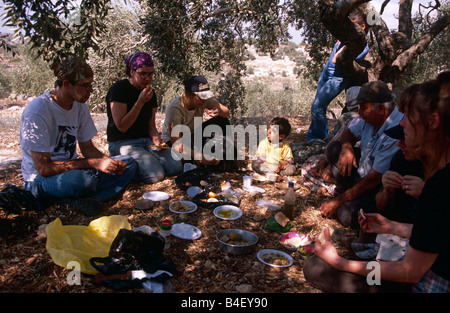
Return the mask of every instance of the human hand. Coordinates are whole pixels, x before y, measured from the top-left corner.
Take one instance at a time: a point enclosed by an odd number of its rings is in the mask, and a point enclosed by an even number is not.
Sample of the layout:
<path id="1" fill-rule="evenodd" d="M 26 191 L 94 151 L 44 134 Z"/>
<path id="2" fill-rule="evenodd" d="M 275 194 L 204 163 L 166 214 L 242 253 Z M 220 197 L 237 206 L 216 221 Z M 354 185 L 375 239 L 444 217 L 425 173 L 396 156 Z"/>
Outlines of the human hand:
<path id="1" fill-rule="evenodd" d="M 330 265 L 334 265 L 338 264 L 341 257 L 340 257 L 336 249 L 332 243 L 330 237 L 330 231 L 329 227 L 327 227 L 322 230 L 323 236 L 323 240 L 317 240 L 316 238 L 314 249 L 315 254 Z M 322 237 L 322 236 L 318 235 L 317 238 Z"/>
<path id="2" fill-rule="evenodd" d="M 328 165 L 328 161 L 324 159 L 322 159 L 317 165 L 310 170 L 310 173 L 314 176 L 318 178 L 320 178 L 321 177 L 324 170 Z"/>
<path id="3" fill-rule="evenodd" d="M 382 180 L 383 188 L 389 191 L 393 191 L 394 189 L 401 188 L 403 177 L 399 173 L 392 171 L 388 171 L 382 176 Z"/>
<path id="4" fill-rule="evenodd" d="M 286 169 L 286 168 L 289 163 L 289 162 L 282 160 L 284 161 L 280 161 L 276 170 L 275 173 L 279 173 L 282 170 Z"/>
<path id="5" fill-rule="evenodd" d="M 220 113 L 219 109 L 218 108 L 214 108 L 212 109 L 206 109 L 205 111 L 209 116 L 214 117 L 218 116 Z"/>
<path id="6" fill-rule="evenodd" d="M 386 218 L 380 214 L 376 213 L 364 213 L 364 217 L 362 216 L 360 212 L 358 212 L 358 221 L 364 233 L 388 233 L 390 228 L 390 220 Z"/>
<path id="7" fill-rule="evenodd" d="M 409 195 L 417 199 L 419 198 L 422 192 L 424 186 L 424 182 L 420 177 L 408 175 L 405 175 L 401 183 L 401 187 L 398 187 L 403 189 L 407 195 Z"/>
<path id="8" fill-rule="evenodd" d="M 137 102 L 144 104 L 151 100 L 151 99 L 153 96 L 153 88 L 149 85 L 143 89 L 139 95 Z"/>
<path id="9" fill-rule="evenodd" d="M 159 136 L 152 136 L 152 141 L 155 146 L 159 147 L 161 146 L 163 141 L 161 140 Z"/>
<path id="10" fill-rule="evenodd" d="M 202 165 L 209 166 L 213 166 L 218 164 L 219 163 L 217 159 L 208 155 L 202 155 L 202 159 L 199 161 Z"/>
<path id="11" fill-rule="evenodd" d="M 357 168 L 358 166 L 355 155 L 353 149 L 345 148 L 343 147 L 341 151 L 337 165 L 337 167 L 341 175 L 345 177 L 346 176 L 350 176 L 352 172 L 353 168 Z"/>
<path id="12" fill-rule="evenodd" d="M 323 203 L 319 209 L 324 216 L 328 217 L 332 217 L 336 214 L 339 207 L 343 205 L 343 204 L 340 200 L 336 199 L 328 201 L 327 201 Z"/>
<path id="13" fill-rule="evenodd" d="M 92 160 L 94 165 L 94 168 L 107 174 L 122 174 L 125 170 L 127 165 L 126 162 L 112 159 L 108 157 L 102 157 L 104 158 L 100 158 Z"/>

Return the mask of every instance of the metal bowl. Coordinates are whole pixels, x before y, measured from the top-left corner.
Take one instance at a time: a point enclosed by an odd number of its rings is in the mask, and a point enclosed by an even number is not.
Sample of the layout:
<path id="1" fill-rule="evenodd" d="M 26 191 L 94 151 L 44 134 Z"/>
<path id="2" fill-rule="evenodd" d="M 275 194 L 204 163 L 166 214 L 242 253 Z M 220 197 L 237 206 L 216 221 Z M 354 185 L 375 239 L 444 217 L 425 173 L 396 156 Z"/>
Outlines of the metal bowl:
<path id="1" fill-rule="evenodd" d="M 254 234 L 250 232 L 245 230 L 235 229 L 226 229 L 217 233 L 216 237 L 219 247 L 221 251 L 232 255 L 242 255 L 249 254 L 253 252 L 258 241 L 258 237 Z M 241 235 L 243 240 L 248 241 L 250 244 L 242 245 L 232 244 L 222 241 L 221 237 L 222 238 L 231 233 L 237 233 Z"/>

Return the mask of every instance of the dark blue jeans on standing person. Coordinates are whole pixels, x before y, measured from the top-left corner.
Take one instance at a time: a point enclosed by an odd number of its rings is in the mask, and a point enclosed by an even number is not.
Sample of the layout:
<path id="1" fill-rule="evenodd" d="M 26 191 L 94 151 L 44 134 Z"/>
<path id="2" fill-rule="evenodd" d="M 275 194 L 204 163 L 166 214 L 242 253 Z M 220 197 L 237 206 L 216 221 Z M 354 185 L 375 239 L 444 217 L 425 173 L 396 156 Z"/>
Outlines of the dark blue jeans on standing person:
<path id="1" fill-rule="evenodd" d="M 113 197 L 122 191 L 134 177 L 138 166 L 137 162 L 131 157 L 127 156 L 114 156 L 113 159 L 126 162 L 127 166 L 123 174 L 107 174 L 97 170 L 92 169 L 86 170 L 73 170 L 47 177 L 37 175 L 33 182 L 24 182 L 24 188 L 30 191 L 38 200 L 45 201 L 52 201 L 64 198 L 83 198 L 92 197 L 103 202 Z"/>
<path id="2" fill-rule="evenodd" d="M 326 68 L 324 69 L 319 79 L 315 98 L 311 106 L 311 123 L 307 135 L 307 140 L 316 139 L 324 139 L 329 135 L 328 124 L 326 114 L 327 108 L 333 99 L 339 95 L 344 90 L 348 84 L 346 78 L 330 76 Z"/>

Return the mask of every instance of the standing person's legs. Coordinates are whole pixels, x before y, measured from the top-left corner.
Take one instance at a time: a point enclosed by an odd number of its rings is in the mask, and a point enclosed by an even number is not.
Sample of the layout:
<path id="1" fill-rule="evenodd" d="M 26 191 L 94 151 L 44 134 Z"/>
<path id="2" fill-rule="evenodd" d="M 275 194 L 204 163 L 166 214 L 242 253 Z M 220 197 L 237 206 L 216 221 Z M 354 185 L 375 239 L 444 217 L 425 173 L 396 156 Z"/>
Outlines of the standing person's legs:
<path id="1" fill-rule="evenodd" d="M 329 134 L 328 125 L 328 121 L 326 116 L 326 112 L 327 108 L 332 100 L 341 93 L 345 86 L 344 87 L 343 79 L 341 78 L 332 77 L 322 84 L 319 84 L 316 96 L 311 106 L 311 123 L 307 135 L 307 140 L 316 139 L 322 139 L 326 138 Z"/>

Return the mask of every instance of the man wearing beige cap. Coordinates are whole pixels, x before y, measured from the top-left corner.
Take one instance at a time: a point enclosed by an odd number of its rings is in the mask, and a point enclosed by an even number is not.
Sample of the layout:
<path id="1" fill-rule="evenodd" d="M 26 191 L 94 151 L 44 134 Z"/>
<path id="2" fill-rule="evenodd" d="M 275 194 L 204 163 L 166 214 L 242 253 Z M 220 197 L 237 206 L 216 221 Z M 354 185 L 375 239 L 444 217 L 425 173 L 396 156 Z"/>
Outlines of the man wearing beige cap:
<path id="1" fill-rule="evenodd" d="M 378 190 L 381 183 L 382 175 L 388 170 L 392 157 L 398 150 L 398 140 L 387 136 L 384 131 L 399 123 L 403 117 L 395 105 L 393 93 L 383 81 L 372 81 L 361 86 L 355 105 L 358 105 L 358 115 L 344 132 L 339 141 L 334 142 L 332 147 L 327 148 L 327 158 L 331 165 L 333 175 L 337 183 L 337 190 L 341 193 L 334 199 L 323 203 L 319 210 L 326 216 L 331 217 L 337 213 L 340 222 L 347 227 L 358 227 L 357 216 L 357 211 L 361 208 L 367 211 L 375 211 L 375 194 Z M 354 147 L 359 142 L 359 148 Z"/>

